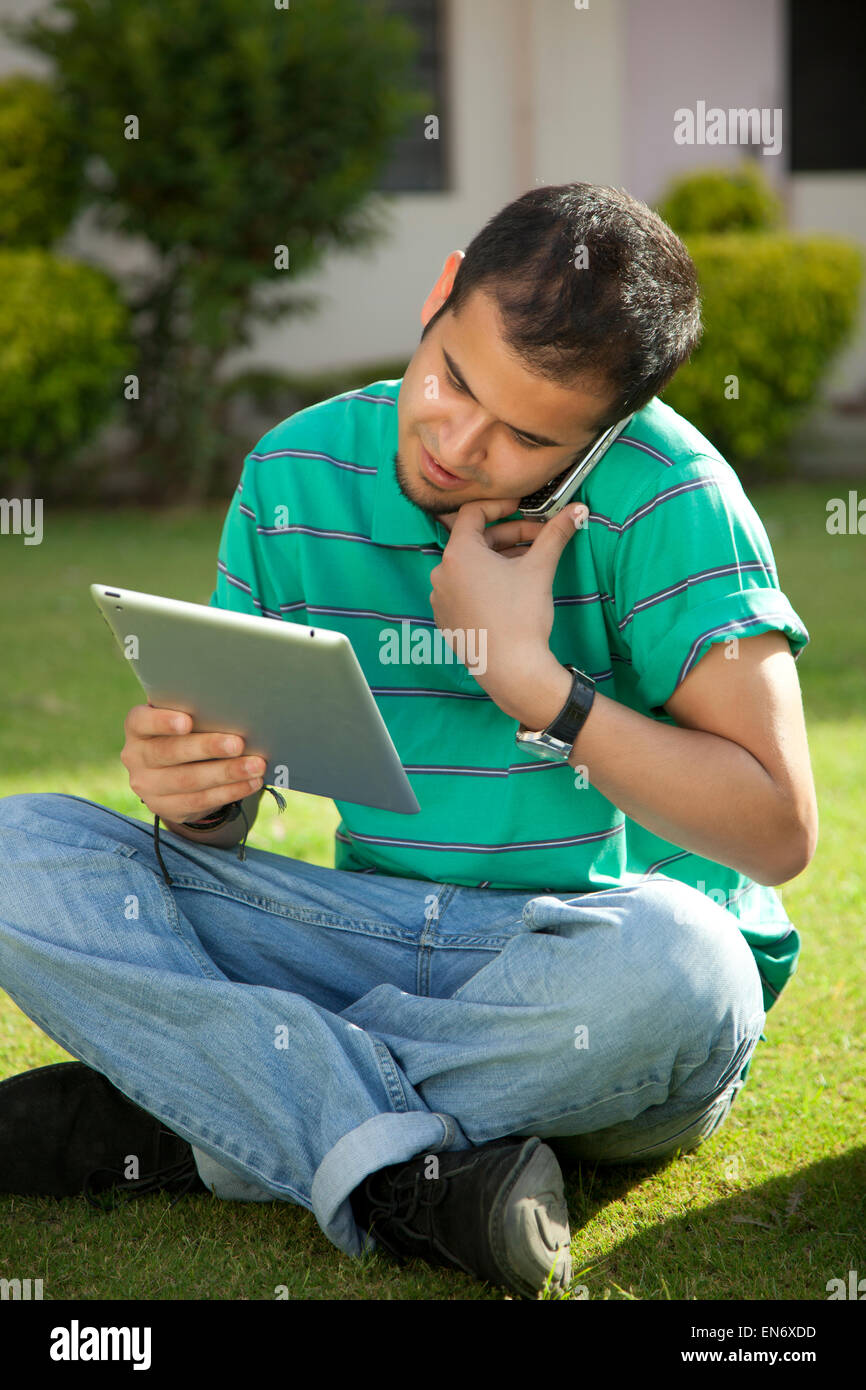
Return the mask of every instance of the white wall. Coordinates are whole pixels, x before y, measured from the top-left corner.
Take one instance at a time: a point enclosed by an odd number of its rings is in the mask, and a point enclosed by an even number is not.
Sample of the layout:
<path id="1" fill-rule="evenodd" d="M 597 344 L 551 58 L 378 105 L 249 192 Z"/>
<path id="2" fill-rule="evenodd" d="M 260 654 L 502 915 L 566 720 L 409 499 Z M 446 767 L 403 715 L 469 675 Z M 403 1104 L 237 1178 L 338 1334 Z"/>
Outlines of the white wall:
<path id="1" fill-rule="evenodd" d="M 524 181 L 525 186 L 583 181 L 617 187 L 624 185 L 627 176 L 623 104 L 627 77 L 623 63 L 626 11 L 620 0 L 591 3 L 587 10 L 576 10 L 569 0 L 537 0 L 530 7 L 533 23 L 532 78 L 535 94 L 535 129 L 532 143 L 533 165 Z"/>
<path id="2" fill-rule="evenodd" d="M 624 121 L 626 136 L 624 156 L 629 192 L 651 204 L 657 202 L 670 178 L 698 168 L 720 167 L 741 161 L 742 146 L 676 144 L 674 114 L 679 107 L 694 110 L 701 99 L 707 108 L 783 108 L 782 153 L 756 157 L 762 173 L 777 185 L 784 182 L 786 169 L 784 106 L 785 80 L 781 25 L 784 5 L 777 0 L 667 0 L 617 0 L 627 16 L 624 26 Z"/>
<path id="3" fill-rule="evenodd" d="M 866 173 L 798 173 L 791 178 L 790 206 L 792 226 L 801 234 L 813 233 L 830 234 L 858 242 L 866 260 Z M 866 398 L 866 268 L 865 266 L 858 321 L 849 349 L 841 354 L 831 368 L 824 385 L 825 394 L 830 398 L 860 396 Z"/>
<path id="4" fill-rule="evenodd" d="M 782 150 L 778 155 L 757 154 L 754 161 L 784 199 L 790 231 L 828 233 L 855 240 L 866 253 L 866 173 L 788 174 L 788 152 L 792 126 L 786 55 L 786 4 L 777 0 L 677 0 L 626 0 L 625 44 L 624 159 L 629 191 L 651 204 L 660 199 L 669 178 L 697 167 L 721 167 L 740 161 L 742 146 L 679 145 L 673 140 L 674 112 L 682 106 L 694 110 L 699 99 L 709 107 L 782 109 Z M 827 396 L 844 396 L 866 391 L 866 288 L 864 284 L 858 328 L 848 349 L 837 358 L 824 384 Z"/>

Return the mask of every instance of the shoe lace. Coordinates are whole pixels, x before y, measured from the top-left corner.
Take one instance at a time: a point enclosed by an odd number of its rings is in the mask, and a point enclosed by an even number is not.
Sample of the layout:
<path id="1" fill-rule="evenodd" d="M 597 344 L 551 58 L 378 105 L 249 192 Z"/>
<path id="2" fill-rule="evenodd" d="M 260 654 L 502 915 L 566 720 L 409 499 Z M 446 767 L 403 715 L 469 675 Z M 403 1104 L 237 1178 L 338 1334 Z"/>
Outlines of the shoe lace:
<path id="1" fill-rule="evenodd" d="M 417 1169 L 414 1173 L 402 1173 L 391 1179 L 384 1191 L 377 1189 L 371 1195 L 368 1219 L 370 1225 L 375 1221 L 395 1221 L 408 1224 L 413 1221 L 420 1210 L 428 1210 L 437 1206 L 445 1199 L 447 1192 L 447 1180 L 441 1177 L 434 1180 L 425 1179 Z"/>
<path id="2" fill-rule="evenodd" d="M 164 1167 L 139 1179 L 129 1180 L 120 1170 L 103 1167 L 92 1170 L 85 1178 L 83 1192 L 88 1203 L 99 1210 L 106 1211 L 114 1210 L 120 1203 L 133 1197 L 168 1189 L 173 1190 L 180 1188 L 170 1205 L 171 1209 L 190 1189 L 198 1178 L 198 1171 L 192 1153 L 175 1163 Z M 93 1190 L 94 1180 L 103 1174 L 117 1180 L 98 1191 Z"/>

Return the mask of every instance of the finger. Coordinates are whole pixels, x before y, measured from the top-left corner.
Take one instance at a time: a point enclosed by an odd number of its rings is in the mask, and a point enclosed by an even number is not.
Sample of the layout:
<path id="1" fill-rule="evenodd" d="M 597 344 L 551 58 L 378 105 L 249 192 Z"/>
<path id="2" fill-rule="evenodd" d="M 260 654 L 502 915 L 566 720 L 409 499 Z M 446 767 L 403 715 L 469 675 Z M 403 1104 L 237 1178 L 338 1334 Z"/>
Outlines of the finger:
<path id="1" fill-rule="evenodd" d="M 179 710 L 161 709 L 145 704 L 133 707 L 127 715 L 124 726 L 126 733 L 135 737 L 149 737 L 177 732 L 188 732 L 192 727 L 192 718 L 187 714 Z"/>
<path id="2" fill-rule="evenodd" d="M 209 800 L 211 810 L 221 806 L 228 801 L 249 795 L 263 786 L 262 772 L 251 773 L 235 761 L 212 764 L 197 764 L 182 769 L 153 771 L 131 778 L 131 786 L 136 795 L 157 814 L 163 815 L 163 807 L 170 812 L 169 819 L 186 819 L 181 807 L 194 806 L 197 811 Z M 233 796 L 225 795 L 232 788 Z"/>
<path id="3" fill-rule="evenodd" d="M 484 540 L 493 550 L 502 550 L 508 546 L 513 546 L 521 542 L 532 543 L 537 535 L 543 530 L 545 523 L 532 520 L 523 519 L 498 523 L 489 527 L 484 532 Z"/>
<path id="4" fill-rule="evenodd" d="M 244 753 L 245 743 L 241 736 L 221 733 L 210 733 L 154 737 L 147 740 L 138 752 L 144 767 L 156 769 L 213 760 L 230 756 L 238 757 Z"/>
<path id="5" fill-rule="evenodd" d="M 161 798 L 176 796 L 194 796 L 204 793 L 213 794 L 214 789 L 242 783 L 260 782 L 266 765 L 262 758 L 249 759 L 223 760 L 212 763 L 201 763 L 186 765 L 170 770 L 156 770 L 149 779 L 141 778 L 145 786 L 152 785 L 152 794 Z M 248 785 L 246 795 L 251 789 Z"/>
<path id="6" fill-rule="evenodd" d="M 505 558 L 525 557 L 531 547 L 529 543 L 525 543 L 515 547 L 497 552 Z"/>
<path id="7" fill-rule="evenodd" d="M 452 537 L 470 537 L 474 535 L 483 541 L 485 526 L 489 523 L 510 515 L 518 509 L 520 498 L 502 498 L 498 499 L 480 499 L 464 504 L 460 509 L 451 531 Z"/>
<path id="8" fill-rule="evenodd" d="M 227 784 L 196 794 L 187 793 L 174 796 L 163 796 L 149 804 L 152 811 L 166 821 L 180 823 L 203 819 L 212 812 L 234 801 L 241 801 L 260 788 L 260 783 L 253 784 L 248 781 Z"/>
<path id="9" fill-rule="evenodd" d="M 573 504 L 562 509 L 545 523 L 543 533 L 537 537 L 528 554 L 530 558 L 528 561 L 535 575 L 543 576 L 547 582 L 552 583 L 559 560 L 566 546 L 575 537 L 575 531 L 583 529 L 589 515 L 588 507 L 584 503 Z M 574 515 L 573 507 L 577 509 L 577 516 Z"/>

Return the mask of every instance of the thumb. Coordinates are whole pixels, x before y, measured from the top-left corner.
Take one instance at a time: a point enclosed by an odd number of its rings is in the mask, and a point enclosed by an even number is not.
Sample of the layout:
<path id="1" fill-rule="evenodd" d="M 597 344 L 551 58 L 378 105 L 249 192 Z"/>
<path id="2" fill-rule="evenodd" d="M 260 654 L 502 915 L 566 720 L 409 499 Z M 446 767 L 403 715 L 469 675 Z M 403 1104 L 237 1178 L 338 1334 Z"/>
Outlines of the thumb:
<path id="1" fill-rule="evenodd" d="M 589 515 L 589 510 L 585 503 L 570 503 L 545 524 L 541 533 L 536 539 L 532 547 L 533 558 L 540 558 L 545 569 L 549 569 L 551 582 L 562 553 L 570 539 L 574 536 L 576 530 L 585 528 Z"/>

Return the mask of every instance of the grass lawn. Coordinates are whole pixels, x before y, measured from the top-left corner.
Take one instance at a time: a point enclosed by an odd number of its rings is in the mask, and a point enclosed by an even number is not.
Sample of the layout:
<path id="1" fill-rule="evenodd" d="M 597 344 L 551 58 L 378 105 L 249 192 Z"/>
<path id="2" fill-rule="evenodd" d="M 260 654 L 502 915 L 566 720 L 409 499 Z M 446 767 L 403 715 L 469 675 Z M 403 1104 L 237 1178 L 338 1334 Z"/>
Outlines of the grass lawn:
<path id="1" fill-rule="evenodd" d="M 820 848 L 807 871 L 780 891 L 804 942 L 798 971 L 771 1012 L 746 1085 L 721 1130 L 694 1153 L 659 1164 L 617 1169 L 585 1164 L 566 1170 L 574 1267 L 573 1299 L 825 1300 L 827 1280 L 866 1274 L 866 1045 L 863 1040 L 865 881 L 863 830 L 866 813 L 866 539 L 826 534 L 826 501 L 847 494 L 850 483 L 785 484 L 749 492 L 773 542 L 783 588 L 813 638 L 799 662 L 821 817 Z M 122 511 L 100 514 L 47 511 L 42 546 L 27 547 L 14 535 L 0 538 L 0 645 L 4 668 L 0 738 L 0 797 L 28 791 L 73 793 L 147 820 L 119 759 L 126 712 L 143 697 L 89 598 L 89 582 L 115 583 L 205 603 L 211 594 L 223 506 L 193 515 Z M 309 1211 L 294 1205 L 225 1203 L 206 1196 L 178 1201 L 152 1194 L 110 1214 L 97 1213 L 80 1198 L 63 1201 L 0 1196 L 0 1277 L 43 1278 L 45 1299 L 272 1299 L 279 1284 L 295 1299 L 502 1299 L 502 1295 L 470 1277 L 416 1263 L 401 1269 L 384 1254 L 353 1261 L 333 1248 Z M 332 867 L 336 809 L 330 801 L 290 792 L 284 814 L 265 796 L 249 844 Z M 0 1077 L 69 1058 L 0 992 Z"/>

